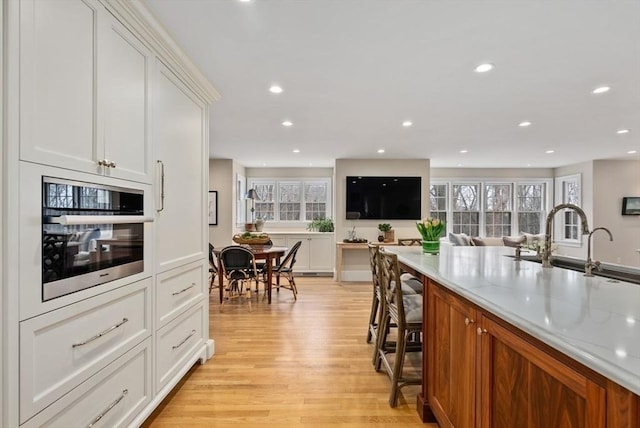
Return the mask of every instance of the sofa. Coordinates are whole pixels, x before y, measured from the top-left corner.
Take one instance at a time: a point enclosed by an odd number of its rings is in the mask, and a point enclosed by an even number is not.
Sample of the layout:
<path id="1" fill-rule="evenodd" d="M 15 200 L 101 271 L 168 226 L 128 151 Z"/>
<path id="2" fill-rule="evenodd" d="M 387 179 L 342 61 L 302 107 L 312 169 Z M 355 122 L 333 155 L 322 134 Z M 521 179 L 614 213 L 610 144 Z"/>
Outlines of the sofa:
<path id="1" fill-rule="evenodd" d="M 498 246 L 519 247 L 523 246 L 528 247 L 532 247 L 544 242 L 545 238 L 545 234 L 533 234 L 522 232 L 517 236 L 489 237 L 471 237 L 463 233 L 457 234 L 453 233 L 449 233 L 448 238 L 449 243 L 454 246 Z"/>

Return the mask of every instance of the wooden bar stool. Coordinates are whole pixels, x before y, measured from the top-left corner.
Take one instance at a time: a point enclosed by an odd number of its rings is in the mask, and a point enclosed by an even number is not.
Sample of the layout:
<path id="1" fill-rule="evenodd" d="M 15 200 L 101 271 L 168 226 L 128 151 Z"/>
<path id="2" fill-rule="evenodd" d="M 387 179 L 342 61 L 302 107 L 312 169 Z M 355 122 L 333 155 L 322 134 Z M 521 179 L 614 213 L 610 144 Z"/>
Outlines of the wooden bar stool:
<path id="1" fill-rule="evenodd" d="M 378 259 L 379 263 L 381 301 L 384 308 L 379 325 L 376 345 L 377 351 L 375 366 L 376 371 L 385 370 L 391 380 L 391 391 L 389 401 L 390 407 L 396 407 L 400 388 L 406 385 L 419 385 L 422 381 L 421 376 L 411 377 L 403 377 L 403 371 L 406 352 L 418 352 L 422 350 L 422 294 L 404 294 L 402 285 L 398 288 L 395 284 L 402 284 L 401 276 L 396 255 L 380 251 Z M 395 342 L 389 340 L 389 330 L 394 324 L 398 334 Z M 388 357 L 392 354 L 396 354 L 392 363 Z"/>

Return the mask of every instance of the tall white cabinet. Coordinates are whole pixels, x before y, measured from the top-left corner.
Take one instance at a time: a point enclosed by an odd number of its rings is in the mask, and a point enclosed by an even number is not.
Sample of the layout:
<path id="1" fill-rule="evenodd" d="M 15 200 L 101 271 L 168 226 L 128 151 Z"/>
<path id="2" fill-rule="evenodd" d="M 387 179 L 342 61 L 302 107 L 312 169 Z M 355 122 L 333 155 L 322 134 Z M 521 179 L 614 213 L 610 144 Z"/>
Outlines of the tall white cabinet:
<path id="1" fill-rule="evenodd" d="M 197 360 L 203 363 L 213 355 L 214 345 L 208 331 L 206 202 L 208 179 L 208 107 L 219 95 L 138 0 L 10 0 L 2 3 L 5 27 L 2 41 L 6 118 L 3 124 L 1 211 L 2 260 L 2 289 L 0 293 L 2 340 L 0 359 L 2 371 L 0 427 L 88 426 L 97 421 L 102 427 L 139 426 Z M 144 192 L 144 214 L 154 220 L 145 227 L 144 272 L 44 302 L 40 298 L 41 250 L 41 178 L 45 176 L 134 189 Z"/>

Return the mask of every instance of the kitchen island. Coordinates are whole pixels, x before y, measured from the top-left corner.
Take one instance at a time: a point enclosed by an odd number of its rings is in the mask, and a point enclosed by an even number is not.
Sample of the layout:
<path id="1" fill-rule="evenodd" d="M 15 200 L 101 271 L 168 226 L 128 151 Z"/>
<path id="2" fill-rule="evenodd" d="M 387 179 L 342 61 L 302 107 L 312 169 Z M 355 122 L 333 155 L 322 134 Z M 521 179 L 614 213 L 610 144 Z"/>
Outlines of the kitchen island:
<path id="1" fill-rule="evenodd" d="M 441 426 L 469 427 L 474 426 L 575 426 L 640 427 L 640 286 L 620 281 L 614 282 L 602 277 L 584 277 L 582 273 L 560 268 L 544 268 L 538 263 L 513 260 L 513 249 L 501 247 L 443 247 L 439 256 L 425 255 L 417 247 L 388 247 L 384 250 L 395 253 L 403 266 L 422 276 L 425 285 L 422 395 L 418 397 L 418 409 L 424 420 L 429 420 L 432 411 Z"/>

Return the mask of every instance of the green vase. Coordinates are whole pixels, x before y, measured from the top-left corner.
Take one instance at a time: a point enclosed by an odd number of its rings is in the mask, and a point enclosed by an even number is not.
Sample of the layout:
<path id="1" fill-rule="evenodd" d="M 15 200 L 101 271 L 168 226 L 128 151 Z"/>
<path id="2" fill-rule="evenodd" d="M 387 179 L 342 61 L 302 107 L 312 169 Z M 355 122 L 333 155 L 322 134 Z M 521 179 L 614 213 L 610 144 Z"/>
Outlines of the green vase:
<path id="1" fill-rule="evenodd" d="M 438 240 L 434 241 L 430 241 L 422 240 L 422 245 L 423 253 L 430 254 L 437 254 L 439 253 L 440 245 L 440 241 Z"/>

